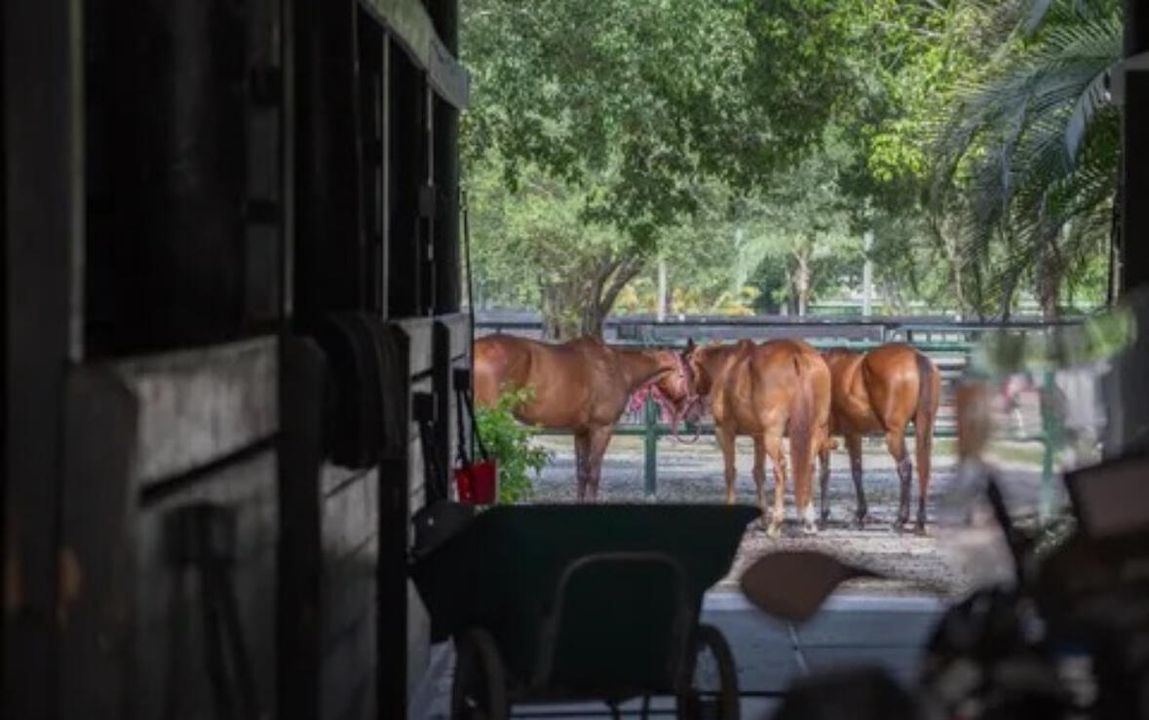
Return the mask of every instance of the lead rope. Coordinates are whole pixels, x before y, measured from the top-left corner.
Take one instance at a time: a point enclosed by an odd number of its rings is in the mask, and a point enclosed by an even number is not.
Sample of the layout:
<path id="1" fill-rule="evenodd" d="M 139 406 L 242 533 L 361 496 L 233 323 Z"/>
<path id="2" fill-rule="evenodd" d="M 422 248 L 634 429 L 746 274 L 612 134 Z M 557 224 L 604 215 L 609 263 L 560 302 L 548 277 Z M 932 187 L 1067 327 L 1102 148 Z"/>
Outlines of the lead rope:
<path id="1" fill-rule="evenodd" d="M 469 225 L 469 199 L 466 189 L 460 189 L 461 201 L 464 251 L 466 268 L 468 309 L 470 324 L 470 345 L 472 359 L 474 354 L 475 332 L 475 313 L 473 271 Z M 470 387 L 464 388 L 456 387 L 459 402 L 465 405 L 471 421 L 471 446 L 477 447 L 484 461 L 490 460 L 482 439 L 475 418 L 472 392 Z M 457 409 L 460 448 L 462 452 L 463 440 L 466 436 L 461 408 Z M 469 458 L 463 458 L 466 464 L 469 465 Z"/>
<path id="2" fill-rule="evenodd" d="M 463 413 L 465 407 L 472 424 L 472 446 L 477 448 L 484 462 L 490 459 L 481 437 L 481 433 L 478 432 L 476 423 L 472 396 L 468 388 L 456 387 L 457 399 L 457 421 L 460 440 L 458 458 L 464 467 L 469 467 L 472 459 L 465 453 L 463 439 L 465 435 L 465 427 Z"/>

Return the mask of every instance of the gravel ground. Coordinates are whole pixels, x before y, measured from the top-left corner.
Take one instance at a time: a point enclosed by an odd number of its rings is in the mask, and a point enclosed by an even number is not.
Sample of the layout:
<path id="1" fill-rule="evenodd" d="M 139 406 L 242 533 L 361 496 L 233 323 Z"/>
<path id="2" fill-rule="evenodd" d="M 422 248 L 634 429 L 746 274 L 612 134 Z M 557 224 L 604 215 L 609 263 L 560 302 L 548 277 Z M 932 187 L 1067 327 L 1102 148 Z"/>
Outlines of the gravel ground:
<path id="1" fill-rule="evenodd" d="M 971 587 L 1009 575 L 1009 566 L 996 529 L 989 527 L 984 509 L 956 506 L 952 489 L 955 476 L 951 442 L 939 439 L 933 457 L 933 477 L 927 502 L 930 523 L 926 536 L 894 532 L 890 526 L 897 510 L 898 484 L 894 466 L 880 437 L 864 444 L 865 487 L 872 523 L 858 530 L 848 522 L 853 516 L 855 500 L 845 451 L 834 451 L 831 462 L 831 520 L 816 537 L 801 534 L 791 492 L 786 495 L 786 524 L 782 538 L 770 539 L 757 524 L 748 529 L 730 576 L 722 584 L 731 587 L 742 569 L 762 553 L 783 548 L 814 548 L 895 577 L 891 580 L 856 581 L 847 590 L 891 594 L 934 592 L 950 595 L 966 593 Z M 722 455 L 712 437 L 703 437 L 694 445 L 680 444 L 669 438 L 659 441 L 657 502 L 724 502 Z M 604 462 L 600 496 L 602 502 L 646 501 L 642 474 L 643 454 L 641 437 L 614 437 Z M 553 461 L 535 484 L 535 500 L 541 502 L 574 502 L 575 489 L 573 447 L 570 437 L 540 436 L 536 442 L 554 452 Z M 1026 513 L 1034 507 L 1040 478 L 1039 449 L 1029 446 L 1007 447 L 1002 455 L 1009 457 L 1007 488 L 1014 508 Z M 738 438 L 738 502 L 756 502 L 751 472 L 753 446 L 750 438 Z M 767 501 L 772 504 L 773 480 L 767 468 Z M 915 478 L 913 501 L 916 510 L 917 487 Z"/>

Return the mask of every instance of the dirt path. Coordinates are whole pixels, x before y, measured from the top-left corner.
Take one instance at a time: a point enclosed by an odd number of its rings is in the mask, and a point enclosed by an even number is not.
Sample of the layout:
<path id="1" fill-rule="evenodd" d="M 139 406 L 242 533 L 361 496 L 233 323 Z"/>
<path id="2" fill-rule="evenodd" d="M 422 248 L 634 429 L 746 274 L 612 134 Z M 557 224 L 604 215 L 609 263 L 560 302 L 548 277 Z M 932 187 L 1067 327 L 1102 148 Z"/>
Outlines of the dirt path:
<path id="1" fill-rule="evenodd" d="M 933 480 L 927 502 L 930 524 L 928 536 L 894 532 L 890 527 L 898 501 L 898 484 L 893 463 L 879 438 L 864 445 L 865 488 L 873 523 L 860 531 L 849 524 L 856 503 L 845 452 L 834 452 L 831 463 L 831 519 L 828 527 L 816 536 L 800 535 L 791 494 L 786 497 L 787 524 L 782 538 L 771 539 L 757 526 L 748 530 L 727 583 L 731 585 L 742 569 L 760 554 L 776 549 L 799 547 L 823 550 L 863 566 L 897 576 L 899 580 L 857 582 L 850 586 L 851 591 L 891 593 L 919 593 L 932 589 L 949 594 L 962 594 L 974 585 L 1008 575 L 1008 566 L 996 532 L 983 523 L 969 523 L 970 508 L 952 508 L 952 495 L 946 495 L 955 480 L 951 443 L 942 439 L 935 448 Z M 694 445 L 684 445 L 667 438 L 659 442 L 657 502 L 724 502 L 721 454 L 712 438 L 703 437 Z M 615 437 L 604 462 L 600 499 L 605 502 L 646 502 L 644 489 L 642 438 Z M 564 437 L 540 437 L 537 442 L 554 453 L 553 461 L 536 484 L 537 502 L 573 502 L 575 493 L 574 464 L 571 439 Z M 1033 448 L 1025 448 L 1021 463 L 1011 471 L 1010 485 L 1025 505 L 1035 498 L 1040 466 L 1033 466 Z M 755 490 L 751 476 L 752 442 L 746 437 L 738 441 L 739 502 L 755 502 Z M 768 499 L 772 499 L 772 480 L 768 480 Z M 916 504 L 917 488 L 915 479 L 913 499 Z"/>

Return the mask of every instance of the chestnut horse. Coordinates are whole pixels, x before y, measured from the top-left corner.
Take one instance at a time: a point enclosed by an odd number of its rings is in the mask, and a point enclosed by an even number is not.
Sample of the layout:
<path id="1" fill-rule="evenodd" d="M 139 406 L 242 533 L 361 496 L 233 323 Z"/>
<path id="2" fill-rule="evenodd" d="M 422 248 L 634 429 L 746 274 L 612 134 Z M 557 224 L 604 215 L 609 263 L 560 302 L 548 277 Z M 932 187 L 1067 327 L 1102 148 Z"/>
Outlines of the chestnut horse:
<path id="1" fill-rule="evenodd" d="M 697 395 L 708 397 L 717 441 L 724 455 L 727 503 L 735 503 L 735 439 L 737 435 L 753 436 L 755 449 L 753 472 L 763 519 L 768 515 L 765 497 L 765 457 L 772 459 L 775 487 L 773 512 L 768 528 L 770 536 L 779 535 L 784 514 L 784 496 L 787 470 L 782 440 L 789 435 L 793 467 L 795 501 L 807 532 L 817 532 L 812 499 L 813 469 L 817 452 L 828 441 L 830 394 L 830 375 L 825 363 L 814 348 L 801 340 L 772 340 L 757 346 L 747 339 L 731 345 L 712 344 L 700 348 L 690 341 L 683 356 L 689 364 Z M 660 383 L 659 390 L 674 403 L 687 402 L 687 396 L 665 383 Z"/>
<path id="2" fill-rule="evenodd" d="M 929 485 L 933 430 L 940 397 L 940 372 L 928 357 L 911 346 L 893 342 L 863 353 L 833 348 L 823 353 L 832 378 L 831 432 L 843 436 L 849 456 L 857 501 L 855 521 L 861 527 L 868 518 L 868 509 L 862 484 L 862 436 L 883 432 L 889 452 L 895 460 L 900 483 L 900 504 L 894 526 L 900 530 L 909 520 L 911 484 L 913 469 L 905 444 L 906 426 L 912 420 L 914 424 L 919 484 L 919 497 L 916 530 L 923 533 L 926 521 L 926 498 Z M 821 514 L 823 522 L 828 519 L 829 452 L 824 448 L 820 453 Z"/>
<path id="3" fill-rule="evenodd" d="M 567 430 L 574 433 L 579 501 L 597 499 L 603 456 L 630 394 L 651 380 L 659 380 L 680 392 L 689 393 L 684 364 L 675 352 L 666 350 L 643 350 L 612 347 L 595 338 L 582 338 L 557 345 L 513 336 L 495 335 L 477 339 L 474 346 L 474 385 L 476 402 L 481 406 L 494 407 L 501 392 L 531 387 L 534 396 L 513 412 L 519 421 L 544 428 Z"/>

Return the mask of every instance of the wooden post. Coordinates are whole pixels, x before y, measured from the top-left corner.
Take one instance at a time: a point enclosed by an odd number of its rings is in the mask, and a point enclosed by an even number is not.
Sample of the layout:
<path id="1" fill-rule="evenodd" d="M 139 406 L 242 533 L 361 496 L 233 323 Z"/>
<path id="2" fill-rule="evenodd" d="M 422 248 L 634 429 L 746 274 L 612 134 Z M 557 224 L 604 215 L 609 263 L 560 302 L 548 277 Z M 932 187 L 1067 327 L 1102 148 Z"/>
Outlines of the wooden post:
<path id="1" fill-rule="evenodd" d="M 1122 128 L 1123 181 L 1121 245 L 1121 288 L 1126 291 L 1149 284 L 1149 207 L 1141 200 L 1149 194 L 1149 70 L 1129 71 L 1125 77 L 1125 91 Z M 1124 55 L 1129 57 L 1149 51 L 1149 9 L 1142 0 L 1125 0 L 1125 24 Z"/>
<path id="2" fill-rule="evenodd" d="M 459 111 L 443 98 L 435 97 L 433 111 L 433 181 L 436 192 L 435 213 L 433 233 L 435 276 L 434 286 L 435 290 L 434 305 L 436 314 L 455 313 L 460 306 L 459 199 L 459 158 L 456 150 L 459 124 Z M 437 33 L 449 52 L 458 56 L 458 0 L 438 0 L 430 4 L 429 8 Z"/>
<path id="3" fill-rule="evenodd" d="M 659 409 L 652 397 L 648 396 L 644 403 L 644 475 L 645 493 L 648 499 L 653 499 L 657 493 L 657 453 Z"/>
<path id="4" fill-rule="evenodd" d="M 1149 206 L 1143 201 L 1149 192 L 1149 70 L 1134 70 L 1124 74 L 1122 105 L 1122 152 L 1119 249 L 1116 273 L 1119 295 L 1124 298 L 1131 292 L 1149 286 Z M 1114 363 L 1113 373 L 1107 389 L 1112 417 L 1105 442 L 1107 457 L 1125 452 L 1129 443 L 1138 441 L 1142 428 L 1149 424 L 1149 407 L 1141 400 L 1149 389 L 1144 368 L 1139 366 L 1149 354 L 1149 340 L 1145 339 L 1149 323 L 1143 299 L 1137 305 L 1135 342 Z M 1125 0 L 1125 24 L 1124 55 L 1129 57 L 1149 51 L 1149 9 L 1142 0 Z"/>
<path id="5" fill-rule="evenodd" d="M 0 272 L 4 366 L 0 395 L 4 404 L 3 440 L 0 445 L 4 466 L 0 478 L 0 577 L 13 579 L 9 587 L 19 592 L 0 593 L 4 613 L 0 621 L 0 714 L 6 718 L 61 718 L 58 691 L 59 531 L 64 452 L 66 367 L 82 357 L 82 249 L 85 207 L 83 93 L 83 6 L 78 0 L 16 0 L 4 4 L 2 28 L 4 208 L 4 238 Z"/>
<path id="6" fill-rule="evenodd" d="M 1054 460 L 1059 444 L 1058 419 L 1054 411 L 1053 403 L 1055 387 L 1054 382 L 1054 374 L 1050 369 L 1044 372 L 1041 394 L 1041 416 L 1042 424 L 1041 439 L 1043 447 L 1042 473 L 1038 509 L 1039 523 L 1043 527 L 1049 523 L 1053 515 L 1054 471 Z"/>

